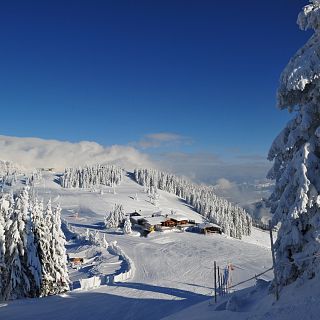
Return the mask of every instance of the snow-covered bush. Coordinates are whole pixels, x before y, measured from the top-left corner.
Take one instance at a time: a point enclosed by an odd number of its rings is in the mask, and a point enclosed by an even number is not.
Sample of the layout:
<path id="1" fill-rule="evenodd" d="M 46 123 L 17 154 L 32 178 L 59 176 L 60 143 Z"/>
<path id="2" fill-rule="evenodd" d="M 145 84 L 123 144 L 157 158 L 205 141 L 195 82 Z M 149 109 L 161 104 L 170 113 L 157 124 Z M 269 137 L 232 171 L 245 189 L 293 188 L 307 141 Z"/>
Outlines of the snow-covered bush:
<path id="1" fill-rule="evenodd" d="M 123 230 L 123 231 L 125 234 L 129 234 L 132 233 L 132 225 L 130 219 L 130 218 L 128 215 L 125 219 Z"/>
<path id="2" fill-rule="evenodd" d="M 45 210 L 42 203 L 35 198 L 30 199 L 28 186 L 16 195 L 2 194 L 0 200 L 0 266 L 1 270 L 0 277 L 0 299 L 6 300 L 17 298 L 42 296 L 64 292 L 69 289 L 69 280 L 67 270 L 67 265 L 65 247 L 65 239 L 61 230 L 60 207 L 52 209 L 50 200 Z"/>
<path id="3" fill-rule="evenodd" d="M 28 183 L 26 184 L 33 186 L 41 182 L 42 180 L 42 174 L 41 170 L 35 170 L 37 171 L 33 171 L 30 176 L 27 177 Z"/>
<path id="4" fill-rule="evenodd" d="M 104 248 L 108 248 L 109 245 L 106 239 L 105 233 L 104 235 L 103 233 L 102 245 Z"/>
<path id="5" fill-rule="evenodd" d="M 156 190 L 158 189 L 163 190 L 176 195 L 183 199 L 195 209 L 199 213 L 210 221 L 219 225 L 222 227 L 224 233 L 232 237 L 240 238 L 244 235 L 250 235 L 251 232 L 252 220 L 248 213 L 241 207 L 233 205 L 228 201 L 217 196 L 214 192 L 213 188 L 206 186 L 198 185 L 180 177 L 153 169 L 135 169 L 134 174 L 135 180 L 140 184 L 145 187 L 149 194 L 157 194 Z"/>
<path id="6" fill-rule="evenodd" d="M 123 170 L 118 167 L 110 165 L 94 165 L 92 166 L 88 166 L 76 168 L 70 168 L 66 169 L 63 175 L 60 179 L 61 186 L 65 188 L 91 188 L 97 186 L 103 185 L 112 187 L 119 184 L 121 182 L 123 175 Z"/>
<path id="7" fill-rule="evenodd" d="M 123 206 L 120 204 L 115 204 L 113 208 L 110 212 L 110 213 L 105 216 L 104 220 L 105 226 L 107 229 L 112 228 L 118 228 L 123 222 L 125 218 L 125 214 Z"/>
<path id="8" fill-rule="evenodd" d="M 290 112 L 294 111 L 294 116 L 274 141 L 269 152 L 268 159 L 274 163 L 267 177 L 276 180 L 276 186 L 270 199 L 273 216 L 273 224 L 281 223 L 281 225 L 275 245 L 276 255 L 276 271 L 281 287 L 294 281 L 298 278 L 312 278 L 318 270 L 319 260 L 313 256 L 320 251 L 320 140 L 320 7 L 319 0 L 313 0 L 310 4 L 304 7 L 298 18 L 298 23 L 301 29 L 313 29 L 314 33 L 308 41 L 291 59 L 281 75 L 280 84 L 278 91 L 278 104 L 281 109 L 286 109 Z"/>

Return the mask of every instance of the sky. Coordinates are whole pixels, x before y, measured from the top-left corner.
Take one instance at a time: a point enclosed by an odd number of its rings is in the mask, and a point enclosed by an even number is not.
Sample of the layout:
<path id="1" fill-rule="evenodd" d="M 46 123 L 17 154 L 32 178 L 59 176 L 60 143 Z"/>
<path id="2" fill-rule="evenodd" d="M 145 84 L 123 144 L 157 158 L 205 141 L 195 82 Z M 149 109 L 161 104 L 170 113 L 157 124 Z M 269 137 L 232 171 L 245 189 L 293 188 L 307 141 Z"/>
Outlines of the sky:
<path id="1" fill-rule="evenodd" d="M 133 148 L 159 162 L 182 174 L 200 165 L 202 177 L 213 163 L 223 165 L 231 180 L 239 176 L 250 176 L 250 168 L 261 176 L 265 175 L 265 160 L 270 144 L 291 116 L 276 108 L 276 92 L 280 74 L 292 55 L 306 42 L 311 33 L 300 31 L 296 23 L 297 14 L 308 1 L 296 0 L 272 0 L 268 1 L 236 0 L 223 1 L 183 0 L 139 1 L 103 0 L 33 1 L 0 1 L 0 86 L 1 136 L 32 137 L 72 142 L 91 141 L 106 147 L 117 145 Z M 213 173 L 208 180 L 219 177 Z"/>

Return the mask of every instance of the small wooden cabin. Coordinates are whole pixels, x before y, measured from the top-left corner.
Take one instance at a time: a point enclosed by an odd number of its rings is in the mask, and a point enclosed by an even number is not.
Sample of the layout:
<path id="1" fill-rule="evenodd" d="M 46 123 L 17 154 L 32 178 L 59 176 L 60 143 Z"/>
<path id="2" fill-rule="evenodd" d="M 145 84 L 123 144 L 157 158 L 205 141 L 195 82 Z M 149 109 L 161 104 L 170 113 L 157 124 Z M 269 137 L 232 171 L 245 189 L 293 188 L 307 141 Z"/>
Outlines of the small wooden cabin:
<path id="1" fill-rule="evenodd" d="M 130 217 L 134 217 L 141 216 L 141 214 L 140 214 L 136 211 L 132 213 L 130 213 Z"/>
<path id="2" fill-rule="evenodd" d="M 72 257 L 74 258 L 69 258 L 69 261 L 74 265 L 79 265 L 83 264 L 84 260 L 83 258 L 79 257 Z"/>
<path id="3" fill-rule="evenodd" d="M 199 233 L 203 234 L 207 235 L 205 234 L 215 233 L 222 234 L 222 228 L 219 226 L 215 224 L 211 223 L 201 223 L 203 224 L 199 224 L 197 227 L 199 231 Z"/>
<path id="4" fill-rule="evenodd" d="M 162 225 L 166 227 L 174 227 L 187 224 L 189 223 L 188 217 L 187 219 L 184 215 L 178 214 L 172 214 L 166 216 L 166 219 Z"/>
<path id="5" fill-rule="evenodd" d="M 188 224 L 188 219 L 184 218 L 171 218 L 172 221 L 175 222 L 176 226 Z"/>
<path id="6" fill-rule="evenodd" d="M 136 212 L 130 213 L 130 221 L 133 225 L 135 224 L 139 224 L 139 225 L 143 224 L 141 223 L 144 219 L 143 218 L 139 213 L 135 211 Z"/>
<path id="7" fill-rule="evenodd" d="M 165 227 L 169 227 L 171 228 L 176 226 L 176 222 L 172 220 L 169 218 L 166 219 L 166 220 L 161 223 L 161 225 Z"/>
<path id="8" fill-rule="evenodd" d="M 162 216 L 159 216 L 155 217 L 146 217 L 144 220 L 143 227 L 147 230 L 151 232 L 156 230 L 160 230 L 163 222 L 164 222 L 165 218 Z"/>

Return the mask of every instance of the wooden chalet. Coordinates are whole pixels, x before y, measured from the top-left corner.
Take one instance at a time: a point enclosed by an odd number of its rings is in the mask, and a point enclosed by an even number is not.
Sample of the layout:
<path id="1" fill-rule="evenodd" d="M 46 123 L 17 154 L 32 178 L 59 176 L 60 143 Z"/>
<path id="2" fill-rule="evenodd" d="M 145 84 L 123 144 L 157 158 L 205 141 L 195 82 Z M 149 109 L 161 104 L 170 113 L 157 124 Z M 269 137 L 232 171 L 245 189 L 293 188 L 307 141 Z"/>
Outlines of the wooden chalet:
<path id="1" fill-rule="evenodd" d="M 134 217 L 141 216 L 141 214 L 136 211 L 132 213 L 130 213 L 130 217 Z"/>
<path id="2" fill-rule="evenodd" d="M 166 215 L 166 219 L 162 224 L 163 226 L 168 227 L 174 227 L 182 225 L 185 225 L 189 223 L 189 222 L 188 218 L 183 215 L 179 214 L 174 214 L 170 215 Z"/>
<path id="3" fill-rule="evenodd" d="M 202 224 L 198 224 L 197 226 L 199 233 L 203 234 L 207 235 L 205 234 L 215 233 L 222 234 L 222 228 L 219 226 L 215 224 L 211 223 L 200 223 Z"/>
<path id="4" fill-rule="evenodd" d="M 74 258 L 69 258 L 69 262 L 73 265 L 79 265 L 83 264 L 84 260 L 84 258 L 78 257 L 72 257 Z"/>
<path id="5" fill-rule="evenodd" d="M 188 224 L 189 221 L 185 216 L 181 215 L 171 215 L 170 218 L 172 221 L 176 223 L 176 226 L 181 225 Z"/>
<path id="6" fill-rule="evenodd" d="M 145 219 L 141 216 L 141 214 L 135 211 L 134 213 L 130 213 L 130 221 L 133 225 L 136 224 L 141 225 Z"/>
<path id="7" fill-rule="evenodd" d="M 161 216 L 158 216 L 154 217 L 147 217 L 142 220 L 144 220 L 142 226 L 143 224 L 144 229 L 151 232 L 152 231 L 160 230 L 163 222 L 165 221 L 165 217 Z"/>
<path id="8" fill-rule="evenodd" d="M 176 226 L 176 222 L 170 219 L 171 218 L 166 218 L 162 223 L 161 225 L 164 227 L 167 227 L 172 228 Z"/>

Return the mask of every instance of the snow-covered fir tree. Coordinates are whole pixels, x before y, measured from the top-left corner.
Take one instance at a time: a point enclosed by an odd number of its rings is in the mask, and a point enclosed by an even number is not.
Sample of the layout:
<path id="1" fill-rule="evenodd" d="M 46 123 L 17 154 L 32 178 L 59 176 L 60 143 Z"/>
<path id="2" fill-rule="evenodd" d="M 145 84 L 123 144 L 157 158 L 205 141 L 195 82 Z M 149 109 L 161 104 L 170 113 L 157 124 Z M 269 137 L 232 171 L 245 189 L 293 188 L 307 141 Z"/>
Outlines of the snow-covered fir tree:
<path id="1" fill-rule="evenodd" d="M 60 179 L 61 187 L 68 188 L 91 188 L 97 186 L 103 185 L 113 187 L 121 182 L 123 175 L 123 169 L 112 165 L 99 165 L 86 166 L 82 168 L 70 168 L 66 169 L 63 175 Z"/>
<path id="2" fill-rule="evenodd" d="M 319 233 L 320 229 L 320 82 L 320 4 L 319 0 L 312 0 L 310 4 L 304 7 L 298 18 L 298 24 L 302 30 L 313 29 L 314 33 L 308 41 L 291 59 L 281 75 L 278 93 L 278 104 L 281 109 L 286 109 L 290 112 L 294 112 L 294 116 L 274 141 L 269 152 L 268 159 L 274 162 L 273 166 L 267 177 L 276 180 L 276 186 L 270 199 L 273 215 L 273 224 L 281 224 L 275 245 L 276 255 L 276 270 L 280 286 L 284 286 L 294 281 L 298 278 L 312 278 L 319 269 L 319 260 L 313 256 L 320 251 Z"/>
<path id="3" fill-rule="evenodd" d="M 131 234 L 132 232 L 132 225 L 130 219 L 130 217 L 128 216 L 126 216 L 124 224 L 123 231 L 126 234 Z"/>
<path id="4" fill-rule="evenodd" d="M 100 243 L 100 239 L 101 241 L 100 236 L 100 235 L 98 231 L 96 230 L 94 234 L 93 241 L 94 239 L 94 244 L 99 245 Z"/>
<path id="5" fill-rule="evenodd" d="M 10 298 L 19 298 L 28 296 L 34 294 L 30 292 L 32 279 L 30 275 L 26 261 L 27 253 L 26 254 L 27 246 L 27 240 L 24 208 L 22 202 L 24 201 L 20 195 L 14 199 L 11 199 L 10 204 L 10 209 L 9 218 L 7 221 L 5 238 L 6 237 L 5 261 L 7 274 L 4 275 L 4 288 L 2 296 L 6 300 Z"/>
<path id="6" fill-rule="evenodd" d="M 33 217 L 32 208 L 29 197 L 29 187 L 25 187 L 18 197 L 18 202 L 20 199 L 21 205 L 21 209 L 23 217 L 24 223 L 25 221 L 24 238 L 25 253 L 24 260 L 24 265 L 27 265 L 27 271 L 30 284 L 30 296 L 38 296 L 39 294 L 41 279 L 41 267 L 36 245 L 35 241 L 34 232 Z"/>
<path id="7" fill-rule="evenodd" d="M 163 190 L 176 195 L 183 199 L 195 209 L 199 213 L 210 221 L 219 225 L 222 227 L 224 233 L 232 237 L 240 238 L 244 235 L 250 235 L 251 232 L 252 220 L 249 214 L 242 208 L 231 204 L 230 202 L 215 195 L 213 188 L 206 186 L 201 186 L 191 182 L 186 179 L 164 172 L 152 169 L 135 169 L 134 174 L 135 180 L 140 184 L 145 187 L 149 194 L 157 198 L 157 189 Z M 156 199 L 155 204 L 158 203 Z"/>
<path id="8" fill-rule="evenodd" d="M 108 248 L 109 245 L 106 239 L 106 237 L 104 233 L 103 235 L 102 244 L 104 248 Z"/>
<path id="9" fill-rule="evenodd" d="M 7 269 L 5 261 L 6 243 L 5 231 L 5 227 L 7 222 L 7 211 L 9 207 L 9 202 L 6 198 L 5 196 L 2 196 L 0 200 L 0 301 L 3 300 L 2 294 L 4 289 L 4 283 L 5 279 L 4 277 L 7 273 Z"/>
<path id="10" fill-rule="evenodd" d="M 51 227 L 50 219 L 46 219 L 43 202 L 40 202 L 35 198 L 32 205 L 33 207 L 33 219 L 35 234 L 35 240 L 40 261 L 41 265 L 42 276 L 39 296 L 45 296 L 50 294 L 53 292 L 51 283 L 53 282 L 52 274 L 53 272 L 53 261 L 51 251 L 51 240 L 50 225 Z"/>
<path id="11" fill-rule="evenodd" d="M 27 177 L 28 182 L 27 184 L 31 186 L 33 186 L 40 183 L 42 180 L 42 174 L 41 170 L 35 170 L 37 171 L 33 171 L 30 176 Z"/>
<path id="12" fill-rule="evenodd" d="M 89 228 L 86 228 L 85 239 L 87 241 L 91 240 L 90 239 L 90 232 Z"/>
<path id="13" fill-rule="evenodd" d="M 68 274 L 66 248 L 65 249 L 66 240 L 61 228 L 61 209 L 60 204 L 53 209 L 51 217 L 52 221 L 51 226 L 51 233 L 52 237 L 51 242 L 51 248 L 53 251 L 53 261 L 54 271 L 53 275 L 54 281 L 54 294 L 62 293 L 68 291 L 70 282 Z"/>
<path id="14" fill-rule="evenodd" d="M 105 226 L 107 229 L 112 228 L 117 228 L 123 223 L 125 218 L 125 214 L 123 206 L 120 204 L 115 204 L 112 210 L 107 214 L 106 215 L 104 220 Z"/>
<path id="15" fill-rule="evenodd" d="M 0 204 L 0 299 L 5 300 L 26 297 L 46 296 L 46 295 L 59 293 L 67 290 L 69 281 L 68 278 L 64 236 L 61 230 L 61 225 L 60 214 L 61 210 L 59 206 L 52 210 L 50 201 L 45 211 L 42 202 L 38 201 L 36 197 L 30 197 L 28 186 L 16 195 L 1 193 Z"/>

